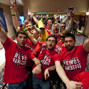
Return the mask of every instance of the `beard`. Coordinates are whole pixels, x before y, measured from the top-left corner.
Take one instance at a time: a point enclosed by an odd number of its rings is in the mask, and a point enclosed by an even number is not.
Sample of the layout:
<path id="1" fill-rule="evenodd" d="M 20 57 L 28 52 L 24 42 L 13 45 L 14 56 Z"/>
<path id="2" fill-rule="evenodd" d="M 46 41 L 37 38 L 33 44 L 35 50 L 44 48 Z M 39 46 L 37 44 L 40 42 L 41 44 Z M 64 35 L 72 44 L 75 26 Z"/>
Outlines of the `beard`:
<path id="1" fill-rule="evenodd" d="M 71 51 L 74 47 L 75 46 L 67 45 L 66 47 L 68 51 Z"/>

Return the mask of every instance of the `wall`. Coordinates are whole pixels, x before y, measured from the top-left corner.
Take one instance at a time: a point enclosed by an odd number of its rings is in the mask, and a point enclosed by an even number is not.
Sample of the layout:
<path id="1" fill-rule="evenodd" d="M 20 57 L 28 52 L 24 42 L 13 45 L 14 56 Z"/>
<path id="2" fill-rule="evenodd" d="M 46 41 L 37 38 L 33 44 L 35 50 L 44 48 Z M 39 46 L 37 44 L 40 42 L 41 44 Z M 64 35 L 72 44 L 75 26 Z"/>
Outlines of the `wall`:
<path id="1" fill-rule="evenodd" d="M 30 10 L 28 11 L 37 12 L 50 12 L 48 11 L 52 12 L 56 12 L 58 8 L 59 9 L 60 9 L 61 12 L 67 12 L 67 8 L 71 5 L 72 5 L 77 9 L 74 11 L 79 12 L 86 12 L 87 10 L 88 4 L 88 0 L 29 0 L 28 4 L 29 3 L 28 9 Z"/>
<path id="2" fill-rule="evenodd" d="M 15 35 L 13 27 L 12 22 L 10 11 L 9 6 L 2 4 L 0 4 L 0 8 L 3 8 L 3 12 L 4 14 L 7 27 L 8 31 L 7 35 L 11 38 Z M 2 47 L 0 43 L 0 49 Z"/>
<path id="3" fill-rule="evenodd" d="M 89 14 L 87 17 L 86 25 L 85 34 L 89 36 Z M 87 10 L 89 13 L 89 0 L 88 3 L 88 10 Z"/>
<path id="4" fill-rule="evenodd" d="M 30 8 L 29 0 L 23 0 L 24 5 L 23 10 L 23 12 L 26 19 L 28 15 L 28 8 Z"/>

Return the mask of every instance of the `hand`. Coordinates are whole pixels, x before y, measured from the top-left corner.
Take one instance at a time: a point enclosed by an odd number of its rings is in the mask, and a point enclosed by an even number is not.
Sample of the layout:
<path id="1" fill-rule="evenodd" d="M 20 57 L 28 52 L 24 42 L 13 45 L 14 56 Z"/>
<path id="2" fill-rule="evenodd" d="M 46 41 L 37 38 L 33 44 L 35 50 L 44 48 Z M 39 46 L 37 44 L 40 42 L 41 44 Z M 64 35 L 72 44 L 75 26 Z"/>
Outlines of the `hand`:
<path id="1" fill-rule="evenodd" d="M 37 65 L 32 71 L 33 74 L 39 74 L 41 71 L 41 65 Z"/>
<path id="2" fill-rule="evenodd" d="M 49 70 L 47 68 L 44 73 L 45 81 L 49 76 L 50 78 Z"/>
<path id="3" fill-rule="evenodd" d="M 18 12 L 18 10 L 16 4 L 16 0 L 12 2 L 13 1 L 7 0 L 9 1 L 11 5 L 10 7 L 12 14 L 14 12 Z"/>
<path id="4" fill-rule="evenodd" d="M 66 85 L 67 89 L 76 89 L 81 87 L 82 83 L 80 82 L 72 81 L 70 81 L 66 83 Z"/>
<path id="5" fill-rule="evenodd" d="M 30 15 L 32 18 L 34 15 L 34 13 L 30 12 L 27 14 Z"/>
<path id="6" fill-rule="evenodd" d="M 11 5 L 15 5 L 16 4 L 16 0 L 13 1 L 13 2 L 9 0 L 8 0 Z"/>
<path id="7" fill-rule="evenodd" d="M 40 41 L 42 41 L 42 38 L 39 36 L 37 40 Z"/>

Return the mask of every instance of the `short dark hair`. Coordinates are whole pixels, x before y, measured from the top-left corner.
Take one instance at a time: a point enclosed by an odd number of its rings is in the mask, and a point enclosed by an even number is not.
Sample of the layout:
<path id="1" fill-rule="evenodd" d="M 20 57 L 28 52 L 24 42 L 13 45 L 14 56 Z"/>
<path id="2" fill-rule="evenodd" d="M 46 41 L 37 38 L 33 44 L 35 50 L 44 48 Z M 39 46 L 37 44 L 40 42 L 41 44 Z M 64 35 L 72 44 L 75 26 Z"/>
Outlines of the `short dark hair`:
<path id="1" fill-rule="evenodd" d="M 75 42 L 75 38 L 74 34 L 68 33 L 67 32 L 64 36 L 64 41 L 66 37 L 72 37 Z"/>
<path id="2" fill-rule="evenodd" d="M 55 42 L 57 43 L 57 37 L 53 36 L 55 35 L 51 35 L 47 37 L 46 41 L 49 41 L 47 40 L 51 37 L 55 38 Z"/>
<path id="3" fill-rule="evenodd" d="M 26 35 L 27 38 L 28 36 L 25 31 L 18 31 L 16 34 L 16 38 L 19 34 L 23 34 Z"/>

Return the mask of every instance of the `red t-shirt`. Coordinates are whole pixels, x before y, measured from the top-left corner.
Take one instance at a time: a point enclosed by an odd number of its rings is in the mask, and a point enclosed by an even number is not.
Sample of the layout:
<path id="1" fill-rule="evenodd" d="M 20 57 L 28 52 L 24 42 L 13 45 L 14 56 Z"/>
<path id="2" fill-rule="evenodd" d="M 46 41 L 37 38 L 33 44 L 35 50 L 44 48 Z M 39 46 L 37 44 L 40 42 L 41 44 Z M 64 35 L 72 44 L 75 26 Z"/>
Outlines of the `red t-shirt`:
<path id="1" fill-rule="evenodd" d="M 54 65 L 54 60 L 52 59 L 56 59 L 58 55 L 58 53 L 54 50 L 47 50 L 46 48 L 46 44 L 43 42 L 41 42 L 38 44 L 37 45 L 33 52 L 34 55 L 37 56 L 38 59 L 41 60 L 42 68 L 42 72 L 40 74 L 36 74 L 35 76 L 40 79 L 44 79 L 44 73 L 45 69 L 49 67 Z M 34 66 L 35 68 L 35 65 Z"/>
<path id="2" fill-rule="evenodd" d="M 54 50 L 59 54 L 62 52 L 62 47 L 57 44 L 58 45 L 56 45 Z"/>
<path id="3" fill-rule="evenodd" d="M 61 39 L 57 44 L 62 47 L 64 42 L 63 43 Z"/>
<path id="4" fill-rule="evenodd" d="M 35 45 L 31 42 L 29 38 L 27 38 L 26 45 L 25 46 L 30 48 L 31 52 L 32 51 L 35 49 L 36 45 Z M 30 62 L 28 62 L 27 66 L 28 66 L 32 67 L 34 63 L 34 62 L 30 60 Z M 37 41 L 37 43 L 38 43 L 38 42 Z"/>
<path id="5" fill-rule="evenodd" d="M 73 77 L 73 80 L 79 82 L 83 83 L 82 87 L 79 89 L 89 89 L 89 72 L 88 71 L 84 71 L 80 73 Z"/>
<path id="6" fill-rule="evenodd" d="M 51 31 L 52 32 L 50 27 L 46 26 L 45 28 L 49 35 L 51 35 Z"/>
<path id="7" fill-rule="evenodd" d="M 59 35 L 55 35 L 53 36 L 57 37 L 57 41 L 60 41 L 61 40 L 60 33 Z"/>
<path id="8" fill-rule="evenodd" d="M 62 48 L 62 52 L 60 54 L 59 60 L 58 59 L 54 61 L 61 61 L 62 61 L 64 65 L 64 69 L 69 79 L 72 80 L 75 75 L 85 70 L 86 66 L 88 52 L 85 51 L 83 47 L 83 45 L 79 46 L 76 46 L 73 52 L 69 53 L 68 53 L 66 48 Z"/>
<path id="9" fill-rule="evenodd" d="M 27 37 L 26 46 L 30 47 L 31 51 L 33 51 L 36 46 L 37 45 L 34 45 Z"/>
<path id="10" fill-rule="evenodd" d="M 5 63 L 4 78 L 4 82 L 7 83 L 17 83 L 22 82 L 27 79 L 28 75 L 28 71 L 26 69 L 26 65 L 28 61 L 29 60 L 34 58 L 34 55 L 32 55 L 31 50 L 27 47 L 19 48 L 18 45 L 9 38 L 7 38 L 4 44 L 3 45 L 3 46 L 5 50 L 5 56 L 6 60 Z"/>

